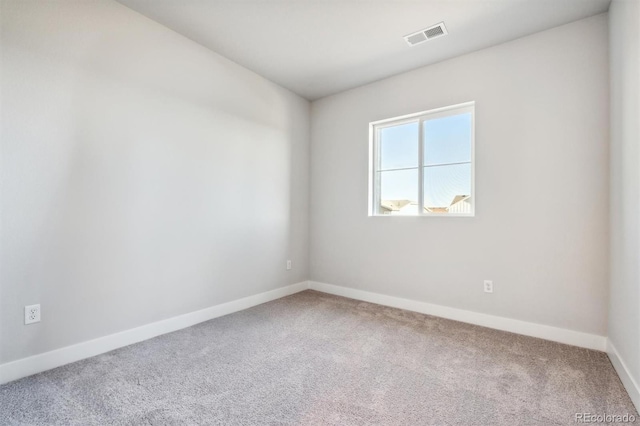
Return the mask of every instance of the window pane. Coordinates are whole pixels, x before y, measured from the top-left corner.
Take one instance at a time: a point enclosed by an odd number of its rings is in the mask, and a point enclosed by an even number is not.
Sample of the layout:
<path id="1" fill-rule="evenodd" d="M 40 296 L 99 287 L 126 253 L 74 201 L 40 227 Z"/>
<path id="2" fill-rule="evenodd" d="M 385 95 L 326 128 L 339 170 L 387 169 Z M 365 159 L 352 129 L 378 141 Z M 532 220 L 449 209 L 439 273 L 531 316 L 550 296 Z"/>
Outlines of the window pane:
<path id="1" fill-rule="evenodd" d="M 436 213 L 471 213 L 471 164 L 463 164 L 459 165 L 424 167 L 424 201 L 427 212 Z"/>
<path id="2" fill-rule="evenodd" d="M 418 167 L 418 135 L 419 131 L 418 122 L 384 128 L 380 130 L 380 142 L 379 146 L 380 152 L 380 170 L 384 170 L 400 168 Z"/>
<path id="3" fill-rule="evenodd" d="M 428 165 L 467 162 L 471 162 L 471 129 L 472 117 L 471 112 L 437 119 L 429 120 L 423 122 L 424 152 L 424 164 Z"/>
<path id="4" fill-rule="evenodd" d="M 380 199 L 379 214 L 418 214 L 418 169 L 416 169 L 393 171 L 379 172 L 380 184 Z"/>

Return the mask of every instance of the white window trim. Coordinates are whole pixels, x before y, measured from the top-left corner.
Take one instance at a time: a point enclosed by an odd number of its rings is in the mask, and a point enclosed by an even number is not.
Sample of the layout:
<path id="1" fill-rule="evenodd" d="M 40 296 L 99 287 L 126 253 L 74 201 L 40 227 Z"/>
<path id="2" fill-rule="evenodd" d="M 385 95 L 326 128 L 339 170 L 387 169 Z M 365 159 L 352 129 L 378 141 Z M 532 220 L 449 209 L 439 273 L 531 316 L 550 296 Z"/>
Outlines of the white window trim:
<path id="1" fill-rule="evenodd" d="M 368 215 L 374 217 L 474 217 L 476 196 L 475 183 L 475 101 L 463 103 L 401 116 L 372 122 L 369 125 L 369 176 Z M 445 214 L 431 213 L 425 213 L 423 208 L 424 202 L 424 183 L 423 122 L 430 120 L 459 114 L 470 112 L 472 117 L 471 124 L 471 213 L 449 213 Z M 384 128 L 412 122 L 419 122 L 418 183 L 418 214 L 412 215 L 388 215 L 377 213 L 377 207 L 379 203 L 379 191 L 378 172 L 379 165 L 374 164 L 376 160 L 380 161 L 378 154 L 379 146 L 379 131 Z"/>

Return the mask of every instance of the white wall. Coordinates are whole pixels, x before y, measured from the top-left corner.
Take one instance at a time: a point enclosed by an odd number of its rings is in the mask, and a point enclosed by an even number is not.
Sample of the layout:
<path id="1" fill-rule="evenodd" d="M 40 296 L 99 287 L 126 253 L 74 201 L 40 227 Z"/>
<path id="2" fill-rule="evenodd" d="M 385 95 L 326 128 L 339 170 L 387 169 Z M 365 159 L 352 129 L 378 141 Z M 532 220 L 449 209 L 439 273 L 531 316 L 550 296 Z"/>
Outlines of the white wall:
<path id="1" fill-rule="evenodd" d="M 311 188 L 311 252 L 310 279 L 316 281 L 606 336 L 607 325 L 608 283 L 608 55 L 607 14 L 587 19 L 410 72 L 323 99 L 312 103 Z M 476 218 L 367 217 L 368 147 L 368 122 L 468 101 L 476 101 Z M 485 295 L 482 290 L 482 279 L 494 279 L 495 294 Z"/>
<path id="2" fill-rule="evenodd" d="M 622 362 L 626 364 L 627 372 L 618 371 L 640 410 L 640 313 L 640 1 L 613 0 L 608 16 L 610 20 L 611 112 L 611 286 L 608 336 L 615 349 Z M 626 373 L 636 382 L 634 387 L 626 377 Z"/>
<path id="3" fill-rule="evenodd" d="M 28 2 L 18 0 L 2 2 L 2 138 L 1 335 L 0 363 L 3 363 L 308 279 L 308 160 L 309 102 L 113 1 L 48 1 Z M 37 325 L 23 326 L 23 305 L 41 303 L 43 321 Z M 292 258 L 295 269 L 286 272 L 285 261 Z"/>

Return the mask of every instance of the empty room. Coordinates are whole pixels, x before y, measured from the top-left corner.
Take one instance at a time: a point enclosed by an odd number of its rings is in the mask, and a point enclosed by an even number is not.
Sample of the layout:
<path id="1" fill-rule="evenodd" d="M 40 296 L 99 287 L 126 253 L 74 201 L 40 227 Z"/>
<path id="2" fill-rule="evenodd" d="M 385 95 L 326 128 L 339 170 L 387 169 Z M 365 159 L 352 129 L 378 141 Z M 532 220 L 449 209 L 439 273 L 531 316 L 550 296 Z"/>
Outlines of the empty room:
<path id="1" fill-rule="evenodd" d="M 0 0 L 0 426 L 37 425 L 498 425 L 640 424 L 640 0 Z"/>

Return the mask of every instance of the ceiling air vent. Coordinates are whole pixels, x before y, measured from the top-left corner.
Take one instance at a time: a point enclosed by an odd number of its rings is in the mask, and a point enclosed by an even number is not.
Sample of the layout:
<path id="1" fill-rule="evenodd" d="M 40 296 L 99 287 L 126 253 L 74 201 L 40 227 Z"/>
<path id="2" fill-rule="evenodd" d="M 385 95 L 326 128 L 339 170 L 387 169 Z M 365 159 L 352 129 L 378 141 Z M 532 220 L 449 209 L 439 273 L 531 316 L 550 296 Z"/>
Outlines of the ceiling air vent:
<path id="1" fill-rule="evenodd" d="M 409 46 L 414 46 L 429 40 L 443 36 L 449 34 L 443 22 L 439 23 L 430 27 L 408 35 L 404 36 L 406 41 Z"/>

